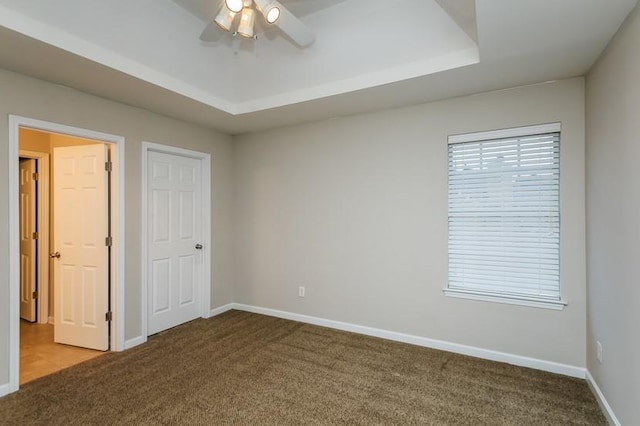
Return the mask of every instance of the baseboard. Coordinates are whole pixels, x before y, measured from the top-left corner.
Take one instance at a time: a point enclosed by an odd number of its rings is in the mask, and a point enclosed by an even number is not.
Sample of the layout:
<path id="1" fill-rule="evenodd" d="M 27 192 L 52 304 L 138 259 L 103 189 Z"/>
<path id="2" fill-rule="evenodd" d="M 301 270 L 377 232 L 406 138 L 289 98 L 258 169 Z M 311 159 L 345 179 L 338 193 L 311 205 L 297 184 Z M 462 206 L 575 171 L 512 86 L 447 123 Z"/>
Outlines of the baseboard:
<path id="1" fill-rule="evenodd" d="M 233 309 L 266 315 L 350 332 L 431 348 L 475 357 L 554 373 L 584 379 L 586 370 L 580 367 L 532 358 L 496 351 L 433 339 L 353 324 L 294 313 L 266 308 L 234 303 Z"/>
<path id="2" fill-rule="evenodd" d="M 234 309 L 235 304 L 234 303 L 230 303 L 225 305 L 224 305 L 217 308 L 211 309 L 209 317 L 213 317 L 221 314 L 230 310 Z"/>
<path id="3" fill-rule="evenodd" d="M 586 373 L 586 380 L 591 390 L 595 396 L 597 400 L 599 405 L 608 421 L 610 425 L 621 426 L 620 422 L 617 418 L 613 410 L 607 401 L 597 383 L 587 368 Z"/>
<path id="4" fill-rule="evenodd" d="M 124 341 L 124 350 L 127 350 L 147 342 L 147 338 L 143 336 L 139 336 L 128 340 Z M 234 308 L 233 304 L 232 303 L 216 308 L 212 309 L 209 314 L 208 318 L 221 314 Z"/>
<path id="5" fill-rule="evenodd" d="M 146 342 L 148 340 L 143 336 L 139 336 L 125 341 L 123 350 L 127 350 L 142 344 Z"/>
<path id="6" fill-rule="evenodd" d="M 54 324 L 54 318 L 53 316 L 49 316 L 48 321 L 49 324 Z"/>
<path id="7" fill-rule="evenodd" d="M 10 383 L 6 383 L 1 385 L 0 386 L 0 397 L 2 397 L 16 391 L 18 389 L 13 389 L 13 388 Z"/>

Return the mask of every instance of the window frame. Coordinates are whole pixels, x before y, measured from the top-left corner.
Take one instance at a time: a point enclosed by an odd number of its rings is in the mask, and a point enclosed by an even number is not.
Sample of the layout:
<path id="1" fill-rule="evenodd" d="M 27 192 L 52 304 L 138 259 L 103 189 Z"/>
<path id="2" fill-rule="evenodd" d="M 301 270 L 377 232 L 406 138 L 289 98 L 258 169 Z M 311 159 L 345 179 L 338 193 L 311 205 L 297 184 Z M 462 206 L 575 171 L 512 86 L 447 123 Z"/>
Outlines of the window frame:
<path id="1" fill-rule="evenodd" d="M 559 244 L 558 263 L 559 267 L 558 284 L 559 296 L 558 300 L 538 298 L 522 294 L 504 294 L 493 292 L 470 289 L 450 288 L 450 270 L 449 247 L 451 235 L 448 224 L 447 230 L 447 282 L 443 292 L 449 297 L 509 304 L 556 310 L 562 310 L 567 306 L 567 302 L 563 300 L 562 281 L 561 271 L 562 267 L 562 223 L 560 219 L 558 240 Z M 562 133 L 561 122 L 496 130 L 468 133 L 449 136 L 447 146 L 447 165 L 451 159 L 450 156 L 449 145 L 469 142 L 479 142 L 516 137 L 522 137 L 553 133 Z M 447 166 L 447 219 L 449 224 L 450 218 L 449 177 L 449 166 Z M 562 203 L 561 180 L 558 184 L 559 193 L 558 212 L 561 217 Z M 562 172 L 562 155 L 560 155 L 558 166 L 561 176 Z M 560 152 L 563 146 L 560 142 Z"/>

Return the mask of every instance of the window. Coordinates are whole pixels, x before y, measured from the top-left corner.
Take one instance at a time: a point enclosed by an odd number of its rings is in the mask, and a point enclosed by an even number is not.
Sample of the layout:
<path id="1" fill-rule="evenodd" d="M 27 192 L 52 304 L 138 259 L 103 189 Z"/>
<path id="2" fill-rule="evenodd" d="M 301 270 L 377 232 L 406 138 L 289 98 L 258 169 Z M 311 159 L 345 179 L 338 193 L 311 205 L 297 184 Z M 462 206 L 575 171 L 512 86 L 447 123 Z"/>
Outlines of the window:
<path id="1" fill-rule="evenodd" d="M 560 196 L 559 192 L 560 172 L 560 123 L 554 124 L 453 136 L 448 139 L 448 285 L 444 293 L 451 296 L 560 309 L 564 306 L 560 292 Z"/>

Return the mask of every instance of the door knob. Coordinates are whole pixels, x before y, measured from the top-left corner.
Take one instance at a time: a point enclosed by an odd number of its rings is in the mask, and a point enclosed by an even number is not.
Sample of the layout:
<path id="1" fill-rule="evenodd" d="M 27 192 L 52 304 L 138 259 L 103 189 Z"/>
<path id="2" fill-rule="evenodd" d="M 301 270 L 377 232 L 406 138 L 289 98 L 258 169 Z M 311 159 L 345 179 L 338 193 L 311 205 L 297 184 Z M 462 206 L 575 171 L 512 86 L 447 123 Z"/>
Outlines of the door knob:
<path id="1" fill-rule="evenodd" d="M 201 244 L 196 244 L 195 247 L 196 249 L 201 250 L 203 249 L 203 245 Z"/>
<path id="2" fill-rule="evenodd" d="M 58 251 L 54 253 L 50 253 L 49 256 L 51 258 L 60 258 L 61 256 L 60 251 L 59 253 Z"/>

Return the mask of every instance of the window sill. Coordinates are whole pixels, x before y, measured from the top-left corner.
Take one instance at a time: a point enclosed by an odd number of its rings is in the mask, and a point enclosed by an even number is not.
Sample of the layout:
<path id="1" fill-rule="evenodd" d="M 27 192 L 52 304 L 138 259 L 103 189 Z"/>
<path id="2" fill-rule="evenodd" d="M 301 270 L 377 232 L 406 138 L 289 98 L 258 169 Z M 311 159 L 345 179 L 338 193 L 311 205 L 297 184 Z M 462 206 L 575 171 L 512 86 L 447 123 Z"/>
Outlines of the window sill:
<path id="1" fill-rule="evenodd" d="M 461 290 L 445 288 L 443 291 L 447 297 L 451 297 L 490 302 L 516 305 L 555 310 L 562 310 L 567 306 L 566 302 L 560 300 L 558 301 L 520 298 L 516 296 L 495 295 L 490 293 L 485 293 Z"/>

